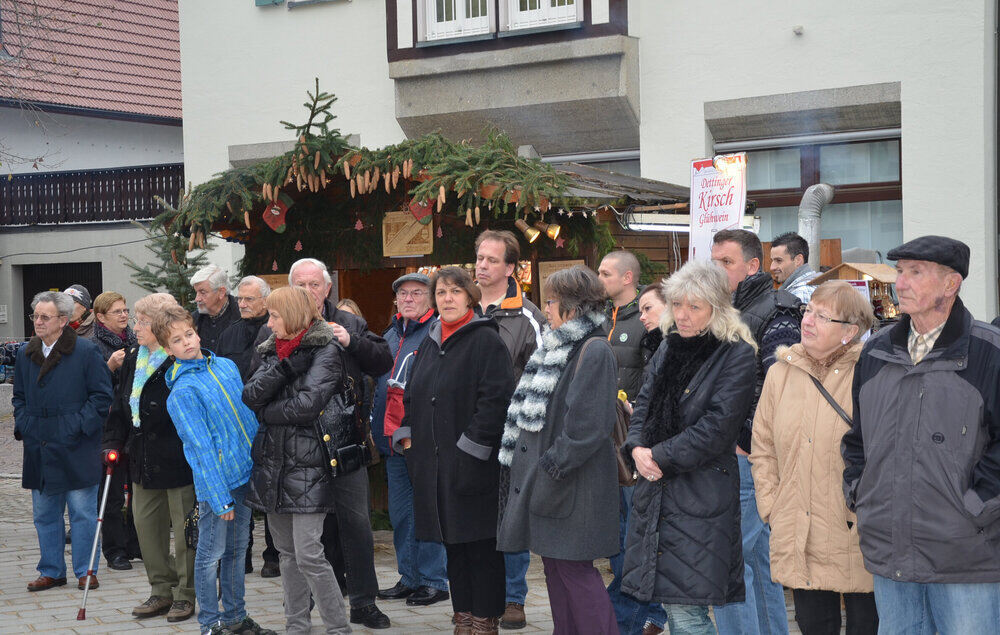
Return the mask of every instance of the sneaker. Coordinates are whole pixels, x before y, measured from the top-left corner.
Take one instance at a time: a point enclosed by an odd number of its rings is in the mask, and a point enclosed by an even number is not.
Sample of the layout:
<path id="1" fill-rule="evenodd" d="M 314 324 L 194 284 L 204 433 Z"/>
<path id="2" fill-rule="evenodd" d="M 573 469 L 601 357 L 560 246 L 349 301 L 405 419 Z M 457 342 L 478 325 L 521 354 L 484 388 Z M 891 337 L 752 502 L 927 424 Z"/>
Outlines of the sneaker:
<path id="1" fill-rule="evenodd" d="M 165 597 L 152 595 L 143 603 L 132 610 L 132 615 L 137 618 L 147 618 L 162 615 L 171 610 L 172 606 L 171 600 Z"/>
<path id="2" fill-rule="evenodd" d="M 194 613 L 194 603 L 190 601 L 180 600 L 172 603 L 167 614 L 167 622 L 178 622 L 186 620 L 192 617 Z"/>
<path id="3" fill-rule="evenodd" d="M 276 631 L 264 628 L 259 625 L 251 618 L 248 615 L 242 622 L 227 626 L 228 630 L 236 635 L 277 635 Z"/>

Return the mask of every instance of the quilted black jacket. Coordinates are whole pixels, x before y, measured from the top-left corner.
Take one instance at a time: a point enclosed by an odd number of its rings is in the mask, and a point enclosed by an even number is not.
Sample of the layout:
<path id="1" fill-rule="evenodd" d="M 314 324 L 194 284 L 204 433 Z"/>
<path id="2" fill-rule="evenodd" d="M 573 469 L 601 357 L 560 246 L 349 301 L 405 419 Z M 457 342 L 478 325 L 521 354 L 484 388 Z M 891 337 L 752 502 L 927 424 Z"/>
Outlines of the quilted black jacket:
<path id="1" fill-rule="evenodd" d="M 259 347 L 260 365 L 245 386 L 243 400 L 257 415 L 260 425 L 252 446 L 253 470 L 246 502 L 252 508 L 260 511 L 282 513 L 330 513 L 335 511 L 331 476 L 325 451 L 315 431 L 315 423 L 334 395 L 341 390 L 344 368 L 342 348 L 336 343 L 332 327 L 318 319 L 309 327 L 300 344 L 286 361 L 278 361 L 273 333 Z"/>

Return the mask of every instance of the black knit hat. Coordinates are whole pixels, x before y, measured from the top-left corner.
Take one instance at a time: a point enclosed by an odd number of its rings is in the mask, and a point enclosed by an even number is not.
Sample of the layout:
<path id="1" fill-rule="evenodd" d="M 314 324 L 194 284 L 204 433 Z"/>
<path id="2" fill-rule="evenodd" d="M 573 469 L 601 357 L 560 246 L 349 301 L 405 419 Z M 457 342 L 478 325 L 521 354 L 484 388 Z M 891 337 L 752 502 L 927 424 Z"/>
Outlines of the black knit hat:
<path id="1" fill-rule="evenodd" d="M 92 309 L 92 298 L 87 288 L 79 284 L 73 284 L 63 292 L 68 295 L 77 303 L 81 305 L 88 310 Z"/>
<path id="2" fill-rule="evenodd" d="M 886 258 L 893 261 L 902 259 L 930 261 L 941 264 L 953 269 L 965 279 L 968 275 L 970 256 L 970 248 L 965 243 L 951 238 L 939 236 L 922 236 L 905 243 L 889 251 Z"/>

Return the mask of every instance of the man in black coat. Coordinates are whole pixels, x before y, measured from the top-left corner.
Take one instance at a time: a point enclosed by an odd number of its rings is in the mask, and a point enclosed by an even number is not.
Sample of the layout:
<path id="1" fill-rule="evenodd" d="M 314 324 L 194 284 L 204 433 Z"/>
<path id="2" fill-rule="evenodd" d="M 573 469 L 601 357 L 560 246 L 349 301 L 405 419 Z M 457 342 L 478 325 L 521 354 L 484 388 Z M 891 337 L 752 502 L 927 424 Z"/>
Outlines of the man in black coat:
<path id="1" fill-rule="evenodd" d="M 252 373 L 255 342 L 259 332 L 268 320 L 266 298 L 270 292 L 270 288 L 266 281 L 256 276 L 245 276 L 236 286 L 237 294 L 236 298 L 240 319 L 231 324 L 220 334 L 215 352 L 218 356 L 228 358 L 236 364 L 244 384 L 249 380 Z M 265 537 L 266 547 L 262 555 L 264 562 L 261 571 L 261 576 L 267 578 L 280 576 L 280 568 L 277 549 L 274 545 L 265 517 Z M 254 521 L 251 515 L 249 540 L 246 554 L 245 569 L 246 573 L 253 572 L 252 559 Z"/>
<path id="2" fill-rule="evenodd" d="M 376 378 L 389 371 L 393 364 L 393 357 L 384 339 L 370 332 L 366 322 L 362 318 L 336 308 L 335 303 L 328 298 L 333 282 L 325 264 L 315 259 L 305 258 L 293 263 L 289 271 L 289 283 L 306 289 L 314 299 L 323 317 L 332 327 L 336 338 L 345 351 L 344 359 L 348 377 L 357 392 L 363 390 L 365 374 Z M 375 598 L 378 592 L 378 583 L 374 568 L 373 537 L 369 529 L 367 535 L 353 535 L 353 531 L 339 535 L 336 515 L 327 515 L 322 540 L 326 554 L 340 581 L 346 576 L 346 588 L 351 608 L 349 621 L 374 629 L 390 628 L 389 618 L 376 607 Z M 339 490 L 335 479 L 335 491 L 342 496 L 362 496 L 361 492 Z M 259 343 L 271 334 L 265 325 L 258 336 Z M 368 481 L 365 477 L 363 496 L 367 499 Z"/>
<path id="3" fill-rule="evenodd" d="M 196 293 L 195 300 L 197 308 L 192 314 L 195 329 L 201 340 L 201 346 L 217 354 L 218 340 L 223 331 L 230 325 L 240 319 L 240 313 L 235 298 L 228 292 L 229 286 L 227 272 L 216 265 L 212 264 L 202 268 L 192 276 L 191 283 Z"/>
<path id="4" fill-rule="evenodd" d="M 755 491 L 748 457 L 750 449 L 751 425 L 767 369 L 774 363 L 776 349 L 780 346 L 790 346 L 800 341 L 799 314 L 800 301 L 786 290 L 774 290 L 772 276 L 760 270 L 764 252 L 759 238 L 751 232 L 741 229 L 718 231 L 713 237 L 712 260 L 726 272 L 733 295 L 733 305 L 740 311 L 743 321 L 750 329 L 758 346 L 756 358 L 756 382 L 752 404 L 747 414 L 736 448 L 740 477 L 741 526 L 746 567 L 746 601 L 715 608 L 715 615 L 720 632 L 754 632 L 787 633 L 787 617 L 783 587 L 772 581 L 770 573 L 769 527 L 761 521 L 756 506 Z"/>

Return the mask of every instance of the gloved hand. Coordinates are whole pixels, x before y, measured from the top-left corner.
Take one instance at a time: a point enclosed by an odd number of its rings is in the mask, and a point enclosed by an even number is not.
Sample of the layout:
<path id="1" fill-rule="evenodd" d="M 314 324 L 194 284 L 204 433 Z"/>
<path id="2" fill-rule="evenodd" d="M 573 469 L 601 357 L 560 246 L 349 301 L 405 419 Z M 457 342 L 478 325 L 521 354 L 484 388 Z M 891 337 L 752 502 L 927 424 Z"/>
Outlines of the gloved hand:
<path id="1" fill-rule="evenodd" d="M 21 433 L 15 426 L 13 434 L 15 440 L 20 441 L 21 441 L 23 437 Z"/>
<path id="2" fill-rule="evenodd" d="M 290 377 L 296 377 L 307 372 L 311 365 L 312 361 L 311 357 L 307 353 L 296 351 L 280 363 L 282 371 Z"/>

